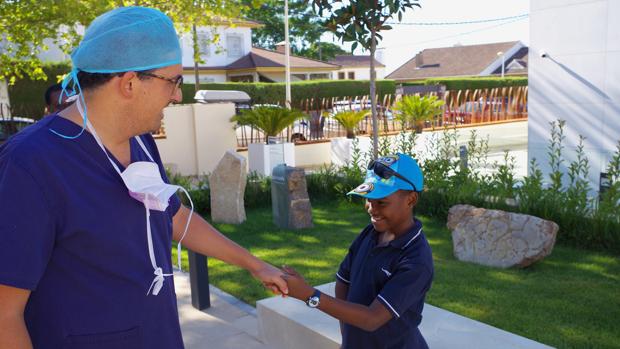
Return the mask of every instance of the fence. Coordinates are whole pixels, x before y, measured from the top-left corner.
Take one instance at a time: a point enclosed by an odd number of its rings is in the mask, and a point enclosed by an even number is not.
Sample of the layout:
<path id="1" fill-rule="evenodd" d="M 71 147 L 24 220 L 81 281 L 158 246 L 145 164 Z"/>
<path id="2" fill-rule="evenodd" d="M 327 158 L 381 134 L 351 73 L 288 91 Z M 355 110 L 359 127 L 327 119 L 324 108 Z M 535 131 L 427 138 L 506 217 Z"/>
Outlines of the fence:
<path id="1" fill-rule="evenodd" d="M 432 120 L 425 123 L 424 127 L 430 129 L 452 126 L 467 125 L 521 119 L 527 119 L 527 86 L 514 86 L 501 88 L 447 91 L 439 97 L 445 101 L 443 112 Z M 304 100 L 295 107 L 301 110 L 308 116 L 304 119 L 296 122 L 276 137 L 279 141 L 300 143 L 326 140 L 332 138 L 346 136 L 346 130 L 337 122 L 331 116 L 340 111 L 349 110 L 369 110 L 371 106 L 369 95 L 341 98 L 324 98 L 319 100 L 312 98 Z M 412 125 L 404 125 L 393 113 L 393 105 L 400 96 L 385 95 L 382 99 L 377 101 L 377 110 L 379 134 L 387 134 L 400 132 L 404 126 L 407 131 L 412 129 Z M 237 141 L 238 147 L 246 147 L 252 143 L 260 143 L 265 141 L 265 137 L 261 131 L 248 126 L 237 127 Z M 372 134 L 372 118 L 368 116 L 357 125 L 357 135 Z M 428 95 L 437 95 L 434 91 Z"/>

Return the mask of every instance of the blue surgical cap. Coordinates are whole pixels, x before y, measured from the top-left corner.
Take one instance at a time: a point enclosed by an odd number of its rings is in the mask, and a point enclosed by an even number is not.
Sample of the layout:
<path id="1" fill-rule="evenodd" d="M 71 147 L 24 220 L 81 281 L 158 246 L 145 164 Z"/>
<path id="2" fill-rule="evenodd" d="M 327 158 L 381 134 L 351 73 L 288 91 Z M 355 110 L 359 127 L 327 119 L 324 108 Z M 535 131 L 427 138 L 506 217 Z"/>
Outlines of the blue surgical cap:
<path id="1" fill-rule="evenodd" d="M 67 94 L 69 84 L 73 83 L 73 91 L 82 91 L 77 78 L 78 71 L 93 73 L 117 73 L 131 71 L 140 71 L 154 69 L 182 63 L 182 52 L 175 28 L 170 18 L 157 9 L 134 6 L 118 8 L 107 12 L 96 18 L 87 29 L 81 42 L 71 55 L 73 69 L 63 82 L 63 93 Z M 79 137 L 82 133 L 87 122 L 85 100 L 80 96 L 81 101 L 84 108 L 84 127 L 78 135 L 69 137 L 50 130 L 62 137 L 71 139 Z"/>

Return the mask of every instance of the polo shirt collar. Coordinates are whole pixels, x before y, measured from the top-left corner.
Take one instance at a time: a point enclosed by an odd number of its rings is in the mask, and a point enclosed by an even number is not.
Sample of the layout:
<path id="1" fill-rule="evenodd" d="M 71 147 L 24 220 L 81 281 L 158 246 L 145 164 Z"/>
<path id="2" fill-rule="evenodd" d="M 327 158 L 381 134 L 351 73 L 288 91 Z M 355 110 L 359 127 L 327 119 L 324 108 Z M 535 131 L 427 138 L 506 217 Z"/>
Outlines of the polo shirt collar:
<path id="1" fill-rule="evenodd" d="M 410 245 L 421 235 L 422 231 L 422 223 L 418 220 L 414 218 L 414 223 L 411 229 L 407 233 L 402 236 L 390 241 L 389 245 L 396 248 L 403 249 L 407 248 Z"/>

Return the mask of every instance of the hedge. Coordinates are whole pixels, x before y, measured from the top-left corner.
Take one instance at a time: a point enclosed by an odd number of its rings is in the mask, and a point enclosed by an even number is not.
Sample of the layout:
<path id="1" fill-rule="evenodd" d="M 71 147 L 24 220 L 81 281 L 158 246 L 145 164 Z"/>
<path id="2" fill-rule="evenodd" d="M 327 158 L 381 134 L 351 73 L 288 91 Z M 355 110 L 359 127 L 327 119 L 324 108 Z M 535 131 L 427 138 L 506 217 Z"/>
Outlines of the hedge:
<path id="1" fill-rule="evenodd" d="M 291 82 L 291 96 L 293 106 L 299 106 L 301 101 L 310 98 L 318 99 L 336 97 L 361 96 L 369 94 L 370 85 L 368 80 L 312 80 L 312 81 Z M 208 83 L 200 85 L 200 89 L 211 90 L 235 90 L 247 92 L 254 104 L 278 104 L 283 105 L 285 97 L 285 83 L 250 83 L 229 82 L 225 83 Z M 379 80 L 376 82 L 377 92 L 381 98 L 386 94 L 395 94 L 395 82 L 392 80 Z M 190 84 L 183 85 L 183 103 L 192 103 L 195 92 L 194 85 Z"/>
<path id="2" fill-rule="evenodd" d="M 442 78 L 431 78 L 419 81 L 402 83 L 404 86 L 419 85 L 445 85 L 447 90 L 478 89 L 515 86 L 528 86 L 528 78 L 525 76 L 510 76 L 505 78 L 497 77 L 464 77 Z"/>
<path id="3" fill-rule="evenodd" d="M 43 70 L 47 76 L 47 80 L 31 80 L 27 78 L 19 80 L 13 85 L 9 86 L 8 90 L 13 116 L 27 117 L 39 119 L 43 116 L 45 107 L 45 92 L 50 85 L 58 82 L 58 77 L 70 72 L 71 66 L 69 62 L 63 62 L 61 63 L 47 63 L 43 65 Z"/>

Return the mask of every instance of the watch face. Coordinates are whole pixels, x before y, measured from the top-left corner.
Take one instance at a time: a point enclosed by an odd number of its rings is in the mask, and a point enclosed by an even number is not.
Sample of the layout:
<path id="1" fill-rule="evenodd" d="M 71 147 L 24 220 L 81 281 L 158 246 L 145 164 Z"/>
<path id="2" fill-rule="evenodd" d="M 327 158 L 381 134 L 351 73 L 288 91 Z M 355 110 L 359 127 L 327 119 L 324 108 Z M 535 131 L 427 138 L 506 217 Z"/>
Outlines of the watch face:
<path id="1" fill-rule="evenodd" d="M 320 297 L 313 296 L 308 299 L 308 306 L 313 307 L 311 308 L 316 308 L 319 304 Z"/>

